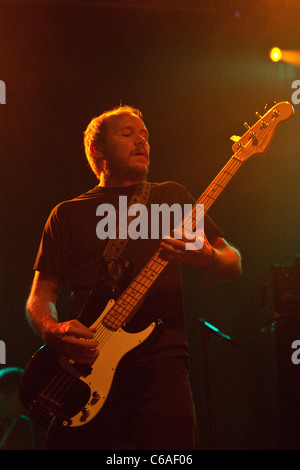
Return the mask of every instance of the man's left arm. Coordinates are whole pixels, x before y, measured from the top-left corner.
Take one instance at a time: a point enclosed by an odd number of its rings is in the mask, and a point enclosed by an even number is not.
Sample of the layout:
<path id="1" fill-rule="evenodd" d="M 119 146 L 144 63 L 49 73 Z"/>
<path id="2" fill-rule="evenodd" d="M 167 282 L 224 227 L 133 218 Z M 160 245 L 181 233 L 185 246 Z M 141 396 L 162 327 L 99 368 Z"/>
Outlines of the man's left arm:
<path id="1" fill-rule="evenodd" d="M 165 255 L 170 259 L 174 259 L 190 266 L 198 266 L 206 270 L 215 277 L 222 280 L 228 280 L 235 279 L 241 276 L 242 271 L 241 256 L 238 250 L 232 246 L 222 237 L 215 237 L 210 243 L 205 235 L 202 247 L 198 250 L 192 249 L 194 250 L 187 249 L 188 240 L 183 240 L 175 239 L 170 237 L 166 238 L 161 242 L 161 246 L 164 250 Z"/>

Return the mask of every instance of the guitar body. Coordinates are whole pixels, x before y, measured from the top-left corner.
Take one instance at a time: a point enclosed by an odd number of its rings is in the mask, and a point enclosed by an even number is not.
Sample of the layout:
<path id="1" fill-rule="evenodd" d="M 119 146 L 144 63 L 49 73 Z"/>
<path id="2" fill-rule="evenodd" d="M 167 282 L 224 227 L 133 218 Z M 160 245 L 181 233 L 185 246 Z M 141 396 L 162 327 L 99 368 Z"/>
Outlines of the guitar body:
<path id="1" fill-rule="evenodd" d="M 88 301 L 79 318 L 81 322 L 89 326 L 96 326 L 101 333 L 99 350 L 100 354 L 91 367 L 86 365 L 74 363 L 58 353 L 49 345 L 45 345 L 37 351 L 26 367 L 20 388 L 20 397 L 23 404 L 31 413 L 39 424 L 43 426 L 48 426 L 54 417 L 59 416 L 63 425 L 67 427 L 75 427 L 82 426 L 90 421 L 99 413 L 107 399 L 117 367 L 123 357 L 130 351 L 141 344 L 148 338 L 155 328 L 155 321 L 143 331 L 135 333 L 128 333 L 122 327 L 114 330 L 105 326 L 103 322 L 108 313 L 115 304 L 115 300 L 109 297 L 106 284 L 100 282 L 91 294 Z M 92 316 L 96 316 L 100 309 L 100 315 L 91 323 Z M 103 299 L 103 292 L 107 293 Z"/>

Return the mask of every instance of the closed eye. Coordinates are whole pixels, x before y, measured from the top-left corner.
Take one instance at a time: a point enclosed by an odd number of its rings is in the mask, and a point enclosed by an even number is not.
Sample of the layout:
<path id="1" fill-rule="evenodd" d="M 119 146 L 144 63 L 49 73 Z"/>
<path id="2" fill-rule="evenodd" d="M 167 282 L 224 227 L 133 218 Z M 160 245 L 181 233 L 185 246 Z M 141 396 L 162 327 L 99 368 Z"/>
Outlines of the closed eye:
<path id="1" fill-rule="evenodd" d="M 121 133 L 122 136 L 126 137 L 130 137 L 133 133 L 133 129 L 130 125 L 130 127 L 126 127 L 126 131 L 125 128 Z M 141 130 L 140 133 L 140 135 L 144 137 L 148 142 L 149 139 L 149 134 L 147 130 Z"/>

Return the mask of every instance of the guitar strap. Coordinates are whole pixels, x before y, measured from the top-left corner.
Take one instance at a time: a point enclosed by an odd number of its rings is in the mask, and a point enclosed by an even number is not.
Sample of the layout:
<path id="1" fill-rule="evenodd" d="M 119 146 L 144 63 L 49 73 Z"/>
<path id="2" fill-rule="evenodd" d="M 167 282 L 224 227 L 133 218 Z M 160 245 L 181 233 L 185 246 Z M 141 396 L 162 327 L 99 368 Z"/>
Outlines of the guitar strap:
<path id="1" fill-rule="evenodd" d="M 135 215 L 128 216 L 129 207 L 135 204 L 141 204 L 146 205 L 150 194 L 151 184 L 145 181 L 139 184 L 138 184 L 133 194 L 127 207 L 127 210 L 125 214 L 121 214 L 120 224 L 117 224 L 115 235 L 116 238 L 110 239 L 103 253 L 103 257 L 107 265 L 108 271 L 113 280 L 117 282 L 126 267 L 126 263 L 129 264 L 124 260 L 117 262 L 128 241 L 128 227 L 131 221 L 134 219 Z M 126 226 L 127 238 L 118 238 L 119 230 L 120 225 L 123 232 Z"/>

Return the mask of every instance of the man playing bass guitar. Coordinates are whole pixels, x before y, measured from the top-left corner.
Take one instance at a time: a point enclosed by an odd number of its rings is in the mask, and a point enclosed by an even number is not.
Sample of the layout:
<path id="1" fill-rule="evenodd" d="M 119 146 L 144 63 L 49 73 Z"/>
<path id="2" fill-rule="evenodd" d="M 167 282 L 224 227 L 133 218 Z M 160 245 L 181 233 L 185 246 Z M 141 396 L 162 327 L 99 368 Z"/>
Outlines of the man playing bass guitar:
<path id="1" fill-rule="evenodd" d="M 239 252 L 226 241 L 220 229 L 206 214 L 204 226 L 205 234 L 199 250 L 186 249 L 190 240 L 171 236 L 163 239 L 129 238 L 116 267 L 122 279 L 130 272 L 131 278 L 138 274 L 156 250 L 160 249 L 162 259 L 167 259 L 168 263 L 145 297 L 141 306 L 127 324 L 129 331 L 136 332 L 159 320 L 163 325 L 142 344 L 123 356 L 114 375 L 109 395 L 99 414 L 83 426 L 75 427 L 51 423 L 46 444 L 46 449 L 108 449 L 117 448 L 118 442 L 122 442 L 132 449 L 197 449 L 197 428 L 187 369 L 188 349 L 184 324 L 184 315 L 180 268 L 180 263 L 198 267 L 223 280 L 238 278 L 241 274 L 241 258 Z M 108 241 L 97 236 L 96 227 L 98 221 L 97 208 L 105 203 L 117 208 L 120 196 L 126 196 L 129 201 L 138 185 L 146 181 L 150 162 L 149 134 L 139 110 L 126 106 L 121 106 L 93 119 L 85 131 L 84 142 L 87 159 L 99 182 L 95 188 L 71 200 L 63 202 L 53 209 L 45 226 L 34 267 L 35 275 L 26 307 L 28 321 L 43 341 L 64 357 L 76 363 L 94 367 L 102 354 L 94 323 L 81 322 L 78 316 L 84 307 L 91 292 L 105 271 L 103 267 L 103 254 Z M 146 205 L 148 209 L 153 204 L 178 204 L 182 207 L 195 202 L 184 186 L 173 182 L 149 183 L 150 190 Z M 60 286 L 67 281 L 73 291 L 71 319 L 60 323 L 56 305 Z"/>

